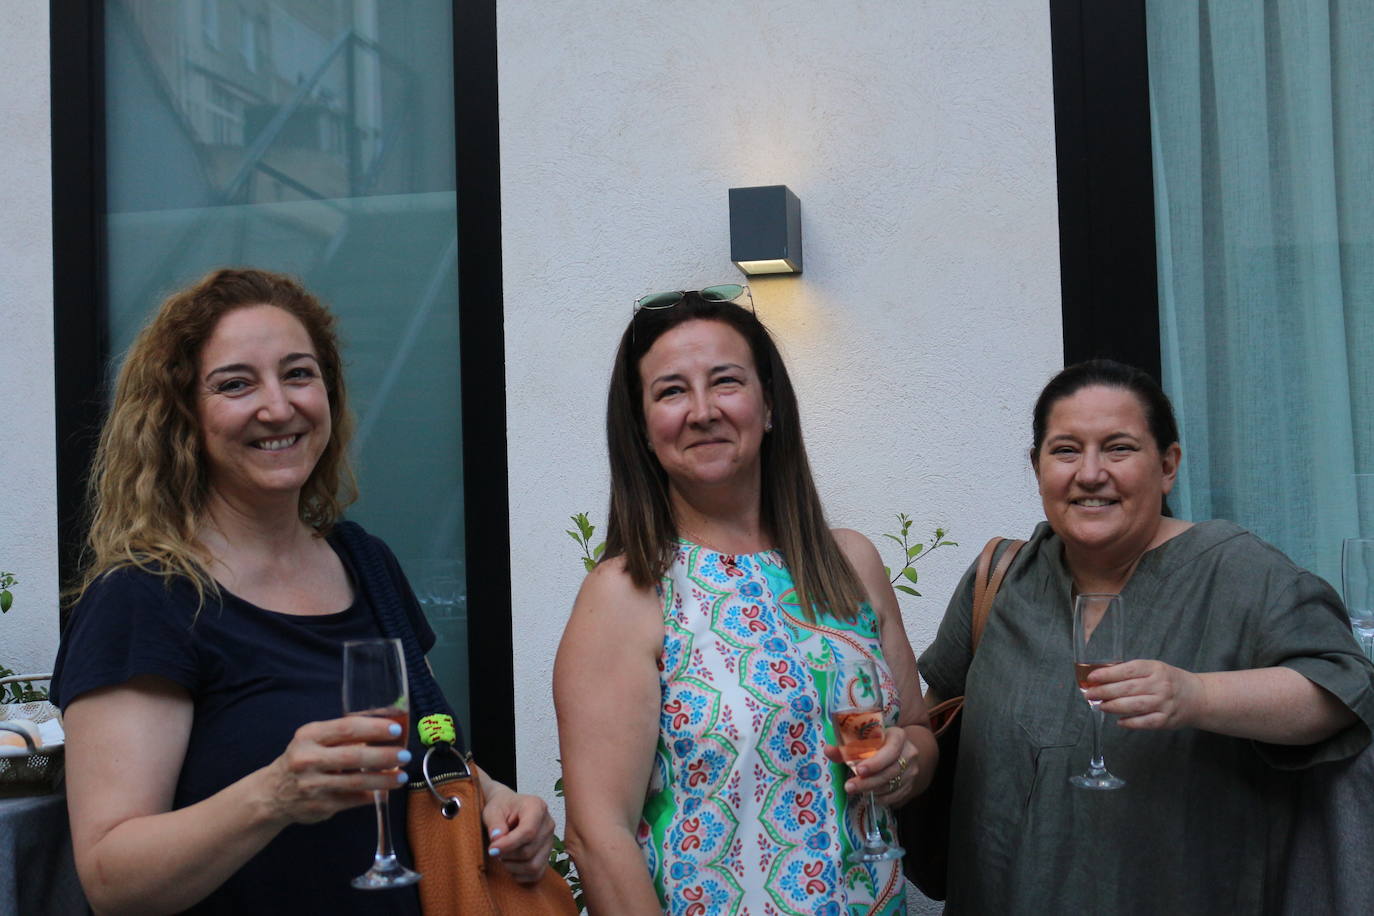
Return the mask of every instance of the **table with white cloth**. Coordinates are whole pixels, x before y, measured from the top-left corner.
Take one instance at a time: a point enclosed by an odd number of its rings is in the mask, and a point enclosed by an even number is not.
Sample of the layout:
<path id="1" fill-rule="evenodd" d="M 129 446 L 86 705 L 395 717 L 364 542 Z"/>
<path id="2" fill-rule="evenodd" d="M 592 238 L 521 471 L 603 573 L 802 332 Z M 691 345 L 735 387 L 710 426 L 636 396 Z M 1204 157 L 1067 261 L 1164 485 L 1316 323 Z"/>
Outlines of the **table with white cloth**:
<path id="1" fill-rule="evenodd" d="M 75 868 L 64 793 L 57 793 L 11 797 L 0 796 L 0 916 L 68 916 L 88 913 L 89 909 L 80 885 Z"/>

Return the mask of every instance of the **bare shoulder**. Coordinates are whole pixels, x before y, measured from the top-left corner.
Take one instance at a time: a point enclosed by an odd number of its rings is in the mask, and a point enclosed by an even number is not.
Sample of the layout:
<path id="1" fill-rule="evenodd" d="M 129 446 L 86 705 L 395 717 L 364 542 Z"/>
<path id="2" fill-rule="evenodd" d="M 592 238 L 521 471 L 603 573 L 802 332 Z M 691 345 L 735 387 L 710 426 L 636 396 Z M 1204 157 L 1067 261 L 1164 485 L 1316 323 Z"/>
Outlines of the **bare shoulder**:
<path id="1" fill-rule="evenodd" d="M 626 570 L 624 558 L 616 557 L 602 562 L 588 574 L 582 583 L 565 630 L 560 654 L 569 649 L 580 649 L 588 641 L 598 642 L 613 637 L 616 645 L 638 648 L 659 645 L 663 639 L 661 601 L 656 589 L 637 587 Z"/>
<path id="2" fill-rule="evenodd" d="M 873 575 L 886 578 L 882 560 L 873 542 L 864 535 L 852 529 L 837 528 L 832 530 L 832 535 L 844 555 L 863 581 L 867 583 Z"/>
<path id="3" fill-rule="evenodd" d="M 586 576 L 580 588 L 574 607 L 574 614 L 579 610 L 603 613 L 637 607 L 656 607 L 659 601 L 655 588 L 639 588 L 632 580 L 623 557 L 614 557 L 599 564 Z"/>
<path id="4" fill-rule="evenodd" d="M 865 535 L 850 529 L 832 529 L 832 534 L 844 555 L 857 574 L 870 603 L 882 618 L 898 614 L 898 606 L 882 559 L 873 543 Z"/>

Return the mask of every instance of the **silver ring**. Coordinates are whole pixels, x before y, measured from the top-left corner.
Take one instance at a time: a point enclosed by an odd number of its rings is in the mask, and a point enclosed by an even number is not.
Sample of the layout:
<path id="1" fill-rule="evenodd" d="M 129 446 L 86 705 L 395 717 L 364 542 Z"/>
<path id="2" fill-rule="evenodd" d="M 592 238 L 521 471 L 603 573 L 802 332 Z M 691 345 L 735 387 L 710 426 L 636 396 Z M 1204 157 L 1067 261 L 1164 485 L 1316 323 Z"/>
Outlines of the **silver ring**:
<path id="1" fill-rule="evenodd" d="M 888 790 L 889 794 L 894 793 L 900 788 L 902 781 L 902 777 L 899 775 L 891 778 L 888 782 Z"/>

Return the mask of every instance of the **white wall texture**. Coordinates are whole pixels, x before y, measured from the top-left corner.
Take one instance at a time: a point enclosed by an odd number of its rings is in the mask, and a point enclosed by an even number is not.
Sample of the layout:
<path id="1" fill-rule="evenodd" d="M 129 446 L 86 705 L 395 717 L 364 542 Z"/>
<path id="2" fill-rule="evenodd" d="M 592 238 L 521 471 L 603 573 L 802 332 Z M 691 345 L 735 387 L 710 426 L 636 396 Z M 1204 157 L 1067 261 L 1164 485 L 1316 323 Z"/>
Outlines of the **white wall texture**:
<path id="1" fill-rule="evenodd" d="M 0 663 L 25 673 L 51 670 L 58 642 L 58 592 L 53 337 L 48 2 L 21 0 L 0 11 L 0 192 L 5 211 L 0 226 L 0 569 L 18 577 L 13 608 L 0 619 Z"/>
<path id="2" fill-rule="evenodd" d="M 950 590 L 987 536 L 1026 533 L 1040 514 L 1025 456 L 1033 394 L 1062 361 L 1049 18 L 1042 0 L 967 5 L 959 0 L 753 0 L 702 0 L 689 6 L 626 0 L 520 0 L 499 4 L 503 228 L 518 752 L 522 789 L 548 795 L 557 774 L 557 739 L 549 688 L 554 651 L 582 574 L 574 547 L 563 533 L 569 514 L 586 509 L 603 521 L 608 494 L 603 425 L 604 390 L 614 345 L 635 296 L 647 291 L 734 281 L 740 276 L 728 260 L 727 188 L 785 182 L 802 198 L 806 273 L 751 282 L 759 312 L 778 337 L 798 386 L 811 457 L 832 524 L 858 528 L 880 543 L 898 511 L 912 514 L 922 535 L 942 524 L 962 546 L 935 553 L 921 568 L 923 599 L 903 599 L 908 632 L 918 652 L 931 640 Z M 46 669 L 56 649 L 57 620 L 47 3 L 24 0 L 0 11 L 0 192 L 7 209 L 0 227 L 0 567 L 22 577 L 14 610 L 0 619 L 0 663 Z"/>
<path id="3" fill-rule="evenodd" d="M 778 337 L 798 389 L 810 454 L 831 522 L 879 538 L 906 511 L 924 536 L 939 523 L 961 544 L 920 565 L 923 599 L 904 599 L 906 625 L 917 653 L 931 640 L 954 583 L 990 535 L 1027 533 L 1041 515 L 1026 457 L 1032 399 L 1062 359 L 1049 20 L 1043 0 L 968 5 L 960 0 L 753 0 L 711 0 L 673 5 L 632 0 L 523 0 L 498 6 L 502 191 L 517 726 L 521 789 L 546 793 L 558 774 L 556 729 L 549 688 L 554 653 L 582 574 L 575 547 L 563 532 L 570 514 L 587 509 L 604 521 L 608 492 L 603 425 L 605 388 L 614 347 L 637 294 L 735 281 L 741 277 L 728 259 L 728 187 L 784 183 L 802 199 L 805 275 L 751 281 L 758 312 Z"/>

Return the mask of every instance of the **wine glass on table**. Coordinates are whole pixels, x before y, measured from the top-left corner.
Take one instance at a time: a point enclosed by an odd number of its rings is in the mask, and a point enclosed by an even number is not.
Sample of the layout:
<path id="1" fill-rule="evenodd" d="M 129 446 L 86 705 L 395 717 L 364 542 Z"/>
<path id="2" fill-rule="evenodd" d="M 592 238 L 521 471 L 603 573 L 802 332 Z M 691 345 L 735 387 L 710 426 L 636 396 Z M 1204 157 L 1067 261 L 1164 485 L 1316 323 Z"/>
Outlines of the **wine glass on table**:
<path id="1" fill-rule="evenodd" d="M 387 718 L 401 727 L 400 737 L 373 745 L 404 747 L 407 743 L 409 715 L 408 684 L 401 641 L 397 639 L 369 639 L 344 642 L 343 647 L 343 710 L 345 715 Z M 367 872 L 353 879 L 352 886 L 361 889 L 381 889 L 405 886 L 417 882 L 421 876 L 400 863 L 395 854 L 389 824 L 388 791 L 374 791 L 378 838 L 373 863 Z"/>
<path id="2" fill-rule="evenodd" d="M 1354 632 L 1365 655 L 1374 660 L 1374 538 L 1350 538 L 1344 540 L 1342 558 L 1342 582 L 1345 601 Z"/>
<path id="3" fill-rule="evenodd" d="M 849 659 L 836 661 L 830 669 L 830 680 L 826 698 L 826 706 L 834 727 L 835 739 L 842 758 L 851 771 L 862 761 L 872 756 L 884 743 L 884 700 L 876 665 L 872 659 Z M 851 852 L 847 859 L 851 862 L 874 862 L 898 858 L 905 854 L 902 848 L 885 840 L 878 827 L 879 809 L 871 791 L 866 794 L 867 809 L 862 847 Z"/>
<path id="4" fill-rule="evenodd" d="M 1073 640 L 1075 675 L 1078 687 L 1091 707 L 1093 726 L 1093 749 L 1087 772 L 1069 778 L 1071 784 L 1081 788 L 1101 790 L 1117 789 L 1126 785 L 1125 781 L 1108 772 L 1103 758 L 1102 729 L 1105 715 L 1100 708 L 1100 701 L 1087 699 L 1088 677 L 1093 671 L 1123 662 L 1122 633 L 1122 599 L 1116 594 L 1081 594 L 1076 597 L 1073 610 Z"/>

